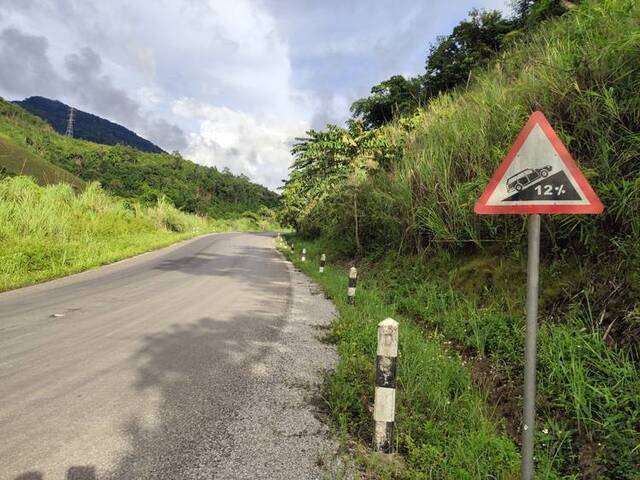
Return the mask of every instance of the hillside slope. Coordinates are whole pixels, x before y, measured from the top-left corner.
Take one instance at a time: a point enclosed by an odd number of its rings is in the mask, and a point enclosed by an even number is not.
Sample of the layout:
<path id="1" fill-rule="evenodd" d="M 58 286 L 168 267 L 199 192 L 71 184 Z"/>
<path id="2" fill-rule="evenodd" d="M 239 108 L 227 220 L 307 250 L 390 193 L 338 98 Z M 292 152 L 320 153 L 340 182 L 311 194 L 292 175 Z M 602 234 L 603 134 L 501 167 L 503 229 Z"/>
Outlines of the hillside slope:
<path id="1" fill-rule="evenodd" d="M 640 73 L 640 4 L 634 0 L 594 0 L 581 3 L 562 19 L 542 23 L 526 41 L 521 39 L 483 71 L 476 71 L 468 85 L 438 97 L 413 118 L 403 118 L 382 129 L 362 132 L 354 123 L 345 131 L 314 133 L 305 144 L 297 146 L 294 173 L 283 194 L 285 209 L 282 217 L 293 222 L 301 236 L 320 239 L 307 247 L 309 251 L 325 251 L 355 259 L 363 266 L 366 285 L 387 302 L 386 314 L 398 315 L 429 337 L 439 338 L 459 358 L 489 402 L 485 407 L 501 430 L 519 443 L 522 382 L 526 232 L 524 216 L 478 216 L 472 211 L 475 202 L 532 111 L 543 110 L 604 203 L 606 212 L 598 216 L 544 216 L 540 316 L 538 425 L 536 453 L 539 478 L 636 479 L 640 466 L 640 285 Z M 414 478 L 431 478 L 423 472 L 435 472 L 435 478 L 456 478 L 444 433 L 433 417 L 445 410 L 445 402 L 426 405 L 417 394 L 426 383 L 440 379 L 401 378 L 397 438 Z M 369 392 L 365 387 L 347 390 L 339 380 L 334 388 L 336 415 L 345 425 L 366 423 Z M 337 330 L 338 342 L 358 359 L 371 347 L 351 331 Z M 340 370 L 350 385 L 365 385 L 371 372 L 347 358 Z M 501 472 L 509 463 L 497 458 L 484 472 Z"/>
<path id="2" fill-rule="evenodd" d="M 139 136 L 134 132 L 120 125 L 92 114 L 79 110 L 74 110 L 74 138 L 82 139 L 96 143 L 108 145 L 127 145 L 147 153 L 166 153 L 161 148 L 149 141 Z M 21 101 L 12 102 L 42 119 L 52 126 L 58 133 L 65 134 L 68 122 L 69 106 L 59 101 L 37 96 L 33 96 Z"/>
<path id="3" fill-rule="evenodd" d="M 237 176 L 225 170 L 221 172 L 215 168 L 198 165 L 177 155 L 144 153 L 132 147 L 120 145 L 112 146 L 102 145 L 64 136 L 57 133 L 45 122 L 16 105 L 0 100 L 0 134 L 28 152 L 65 170 L 85 181 L 98 181 L 108 191 L 121 197 L 137 199 L 152 203 L 164 195 L 179 208 L 189 212 L 216 217 L 231 217 L 247 211 L 258 211 L 264 207 L 271 208 L 279 203 L 279 196 L 265 187 L 251 182 L 244 175 Z"/>
<path id="4" fill-rule="evenodd" d="M 0 177 L 5 176 L 19 176 L 21 175 L 33 177 L 39 185 L 47 185 L 59 183 L 66 183 L 77 189 L 83 188 L 85 184 L 82 180 L 63 169 L 43 160 L 25 149 L 14 144 L 10 139 L 3 135 L 0 135 Z"/>

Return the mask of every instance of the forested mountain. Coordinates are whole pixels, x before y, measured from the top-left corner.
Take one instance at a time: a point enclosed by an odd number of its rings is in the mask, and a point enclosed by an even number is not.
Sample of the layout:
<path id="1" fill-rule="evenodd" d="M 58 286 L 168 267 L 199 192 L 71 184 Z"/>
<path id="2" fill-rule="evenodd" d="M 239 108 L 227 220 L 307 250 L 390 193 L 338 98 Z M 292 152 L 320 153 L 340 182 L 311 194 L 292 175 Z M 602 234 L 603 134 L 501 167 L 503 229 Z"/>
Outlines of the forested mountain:
<path id="1" fill-rule="evenodd" d="M 310 130 L 292 149 L 294 161 L 283 195 L 282 219 L 297 228 L 296 248 L 304 242 L 308 252 L 325 252 L 366 269 L 367 305 L 349 337 L 347 321 L 334 329 L 345 355 L 336 375 L 342 380 L 329 396 L 338 423 L 366 444 L 371 434 L 368 399 L 372 399 L 370 357 L 376 346 L 366 343 L 367 333 L 374 343 L 377 319 L 371 319 L 372 289 L 376 291 L 394 317 L 401 314 L 403 357 L 396 438 L 409 472 L 407 478 L 517 478 L 517 448 L 522 427 L 521 406 L 526 270 L 526 219 L 524 215 L 475 215 L 474 204 L 532 112 L 543 111 L 606 207 L 601 215 L 543 215 L 540 303 L 536 448 L 536 478 L 635 479 L 640 471 L 640 348 L 640 101 L 640 3 L 636 0 L 524 0 L 514 2 L 515 14 L 510 19 L 497 12 L 475 12 L 427 50 L 426 74 L 408 79 L 397 75 L 372 88 L 372 95 L 356 102 L 347 127 L 331 125 L 321 131 Z M 418 360 L 415 337 L 445 344 L 446 358 L 460 358 L 459 368 L 488 401 L 483 408 L 471 407 L 461 392 L 471 388 L 436 369 L 427 370 L 433 359 Z M 485 410 L 497 426 L 489 433 L 481 428 Z"/>
<path id="2" fill-rule="evenodd" d="M 177 207 L 186 211 L 217 217 L 232 216 L 247 211 L 257 211 L 264 207 L 270 208 L 279 204 L 279 196 L 265 187 L 251 182 L 246 176 L 232 174 L 229 170 L 220 171 L 214 167 L 202 166 L 183 158 L 178 154 L 161 154 L 147 153 L 126 145 L 108 146 L 68 137 L 58 134 L 45 122 L 12 103 L 0 100 L 0 134 L 25 151 L 45 161 L 62 168 L 83 180 L 100 182 L 105 189 L 118 196 L 153 203 L 164 195 Z M 0 156 L 0 166 L 4 160 Z"/>
<path id="3" fill-rule="evenodd" d="M 115 145 L 119 144 L 131 146 L 144 152 L 153 153 L 165 153 L 162 149 L 151 142 L 139 136 L 134 132 L 120 125 L 92 114 L 79 110 L 74 110 L 75 121 L 74 126 L 74 137 L 105 145 Z M 13 102 L 47 122 L 59 133 L 64 134 L 67 126 L 70 107 L 62 102 L 38 96 L 33 96 L 24 100 Z"/>

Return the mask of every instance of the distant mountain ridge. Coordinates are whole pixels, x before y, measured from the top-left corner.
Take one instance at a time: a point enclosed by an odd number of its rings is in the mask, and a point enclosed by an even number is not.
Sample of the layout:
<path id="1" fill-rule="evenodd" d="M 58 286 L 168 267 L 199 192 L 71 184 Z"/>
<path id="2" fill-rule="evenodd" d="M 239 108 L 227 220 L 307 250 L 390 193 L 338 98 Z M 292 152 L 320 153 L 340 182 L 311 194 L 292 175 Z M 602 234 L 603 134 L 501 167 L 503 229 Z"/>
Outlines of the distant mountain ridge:
<path id="1" fill-rule="evenodd" d="M 108 145 L 121 144 L 131 146 L 144 152 L 153 153 L 167 153 L 159 147 L 134 132 L 120 125 L 87 112 L 75 109 L 74 137 L 97 143 Z M 66 132 L 69 110 L 69 106 L 59 101 L 37 96 L 33 96 L 24 100 L 12 102 L 33 114 L 50 124 L 57 132 L 62 134 Z"/>

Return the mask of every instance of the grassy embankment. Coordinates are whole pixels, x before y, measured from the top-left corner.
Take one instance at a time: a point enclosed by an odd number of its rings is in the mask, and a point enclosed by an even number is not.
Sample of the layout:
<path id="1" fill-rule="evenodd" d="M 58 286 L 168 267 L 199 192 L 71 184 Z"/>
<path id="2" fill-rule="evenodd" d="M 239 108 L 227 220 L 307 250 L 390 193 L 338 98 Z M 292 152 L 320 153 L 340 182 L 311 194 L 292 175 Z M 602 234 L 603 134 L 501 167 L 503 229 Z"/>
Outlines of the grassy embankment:
<path id="1" fill-rule="evenodd" d="M 260 220 L 245 217 L 233 220 L 215 220 L 182 212 L 163 199 L 150 206 L 144 206 L 136 202 L 124 200 L 107 194 L 95 183 L 90 184 L 80 193 L 76 193 L 68 183 L 40 187 L 29 177 L 0 178 L 0 291 L 11 289 L 78 272 L 160 247 L 204 233 L 226 231 L 245 231 L 275 228 L 275 225 L 267 224 Z"/>
<path id="2" fill-rule="evenodd" d="M 38 184 L 45 185 L 60 183 L 67 183 L 78 189 L 84 188 L 86 184 L 82 180 L 63 169 L 54 165 L 47 161 L 40 158 L 23 148 L 15 144 L 10 138 L 3 134 L 0 134 L 0 179 L 4 176 L 29 176 L 35 179 Z"/>
<path id="3" fill-rule="evenodd" d="M 472 206 L 532 110 L 544 111 L 606 205 L 604 214 L 596 217 L 544 216 L 538 375 L 539 383 L 536 453 L 538 478 L 638 479 L 640 468 L 640 376 L 638 372 L 640 329 L 640 100 L 640 3 L 629 0 L 588 1 L 561 20 L 543 25 L 530 39 L 500 57 L 488 71 L 477 73 L 469 87 L 437 98 L 415 121 L 417 127 L 408 133 L 399 123 L 386 128 L 386 135 L 401 148 L 401 156 L 389 170 L 373 173 L 356 188 L 361 253 L 354 248 L 354 225 L 353 186 L 336 184 L 299 219 L 306 232 L 320 232 L 322 241 L 306 245 L 313 260 L 323 245 L 334 260 L 356 254 L 364 279 L 359 290 L 361 303 L 351 311 L 341 304 L 347 274 L 330 273 L 321 281 L 337 300 L 341 315 L 334 332 L 342 355 L 340 366 L 330 385 L 328 402 L 342 429 L 367 442 L 370 432 L 369 406 L 373 396 L 374 324 L 391 314 L 403 323 L 399 381 L 398 446 L 407 463 L 407 478 L 497 478 L 510 472 L 519 437 L 524 335 L 525 221 L 517 216 L 481 217 L 474 214 Z M 466 407 L 448 411 L 428 391 L 447 391 L 450 403 L 459 397 L 458 385 L 438 373 L 420 376 L 415 373 L 429 364 L 411 348 L 415 342 L 440 344 L 439 348 L 461 355 L 462 360 L 451 360 L 467 379 L 472 378 L 476 397 L 485 399 L 479 414 Z M 460 436 L 487 431 L 480 423 L 459 424 L 459 414 L 465 419 L 491 418 L 502 436 L 475 435 L 470 453 L 488 445 L 489 457 L 456 454 Z M 510 438 L 512 449 L 491 447 L 494 438 Z M 485 465 L 478 475 L 477 464 Z M 458 458 L 466 459 L 461 469 Z"/>
<path id="4" fill-rule="evenodd" d="M 359 463 L 371 478 L 467 479 L 518 477 L 518 451 L 523 343 L 524 257 L 516 268 L 512 262 L 483 258 L 468 260 L 447 256 L 426 258 L 390 256 L 382 263 L 361 259 L 356 307 L 346 305 L 347 265 L 339 258 L 334 266 L 331 253 L 324 275 L 317 272 L 320 253 L 331 251 L 329 244 L 292 237 L 297 253 L 288 255 L 297 266 L 320 283 L 338 307 L 339 315 L 330 336 L 337 344 L 341 359 L 336 372 L 330 377 L 325 400 L 339 431 L 356 439 Z M 639 415 L 640 379 L 634 362 L 624 350 L 610 348 L 592 323 L 598 321 L 575 308 L 562 325 L 544 322 L 539 333 L 537 465 L 537 476 L 544 479 L 577 478 L 580 471 L 584 478 L 635 478 L 638 456 L 636 427 Z M 373 426 L 371 416 L 375 379 L 376 324 L 390 315 L 401 323 L 397 400 L 397 444 L 405 462 L 385 464 L 363 446 L 370 444 Z M 469 282 L 477 281 L 475 269 L 485 274 L 489 284 L 481 298 L 471 293 Z M 559 273 L 547 263 L 541 285 Z M 584 435 L 591 435 L 589 455 L 585 452 Z M 616 448 L 617 456 L 603 464 L 610 454 L 606 447 Z M 307 263 L 300 262 L 300 248 L 307 248 Z"/>
<path id="5" fill-rule="evenodd" d="M 385 297 L 388 292 L 377 285 L 374 271 L 360 272 L 355 307 L 346 303 L 348 267 L 331 262 L 335 259 L 328 249 L 328 263 L 323 274 L 318 273 L 320 253 L 325 252 L 320 242 L 311 242 L 292 237 L 297 252 L 283 251 L 299 268 L 318 282 L 336 305 L 339 315 L 326 339 L 336 342 L 340 358 L 336 371 L 328 379 L 324 400 L 339 432 L 346 439 L 349 434 L 356 442 L 346 440 L 344 444 L 357 453 L 355 459 L 367 478 L 464 479 L 492 478 L 503 479 L 517 478 L 519 456 L 516 447 L 509 437 L 496 427 L 496 419 L 485 403 L 485 393 L 474 384 L 473 377 L 459 353 L 448 345 L 443 334 L 436 330 L 426 331 L 423 325 L 410 319 Z M 368 451 L 373 431 L 372 415 L 375 378 L 377 324 L 389 316 L 400 322 L 396 422 L 396 441 L 406 461 L 378 456 Z M 307 262 L 300 262 L 300 250 L 307 248 Z"/>

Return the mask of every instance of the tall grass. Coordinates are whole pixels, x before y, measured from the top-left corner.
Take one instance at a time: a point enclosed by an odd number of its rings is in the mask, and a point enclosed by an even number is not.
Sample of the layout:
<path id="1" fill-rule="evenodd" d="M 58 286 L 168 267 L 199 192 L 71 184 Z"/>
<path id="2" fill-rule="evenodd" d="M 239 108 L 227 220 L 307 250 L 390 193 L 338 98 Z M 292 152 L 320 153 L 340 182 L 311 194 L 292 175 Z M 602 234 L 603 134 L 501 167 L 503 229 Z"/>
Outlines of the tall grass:
<path id="1" fill-rule="evenodd" d="M 604 215 L 596 219 L 580 217 L 550 218 L 547 222 L 547 238 L 556 243 L 585 246 L 593 251 L 605 244 L 611 246 L 609 239 L 612 232 L 624 235 L 638 231 L 640 220 L 638 197 L 625 183 L 636 182 L 640 174 L 640 166 L 636 160 L 640 146 L 640 103 L 636 94 L 640 88 L 640 72 L 637 67 L 640 60 L 640 3 L 630 0 L 589 1 L 567 18 L 542 26 L 532 39 L 512 49 L 497 60 L 492 68 L 478 76 L 473 87 L 442 96 L 430 105 L 417 129 L 409 135 L 402 159 L 390 176 L 389 181 L 411 187 L 415 202 L 415 219 L 407 223 L 414 233 L 434 242 L 456 242 L 492 240 L 517 241 L 522 237 L 521 220 L 516 218 L 479 217 L 473 213 L 473 203 L 533 110 L 543 110 L 608 207 Z M 616 212 L 622 205 L 635 210 L 621 222 Z"/>
<path id="2" fill-rule="evenodd" d="M 234 220 L 215 220 L 184 213 L 162 198 L 152 207 L 123 200 L 105 193 L 97 183 L 89 184 L 79 195 L 67 183 L 40 187 L 30 177 L 14 177 L 0 180 L 0 291 L 18 287 L 80 271 L 117 260 L 206 232 L 237 230 L 259 230 L 273 226 L 261 219 L 241 218 Z"/>
<path id="3" fill-rule="evenodd" d="M 526 41 L 513 45 L 485 71 L 475 72 L 470 86 L 439 96 L 410 123 L 416 127 L 408 131 L 403 120 L 383 129 L 393 145 L 399 145 L 402 154 L 389 168 L 370 177 L 357 192 L 365 253 L 392 246 L 396 248 L 415 251 L 430 246 L 464 247 L 470 244 L 483 245 L 496 243 L 519 244 L 523 238 L 523 219 L 516 216 L 476 216 L 473 211 L 473 205 L 532 111 L 542 109 L 606 205 L 605 213 L 599 217 L 577 216 L 550 216 L 545 221 L 545 242 L 557 248 L 580 248 L 592 253 L 604 250 L 625 254 L 640 243 L 640 196 L 639 192 L 640 164 L 637 160 L 640 149 L 640 68 L 640 4 L 635 0 L 586 0 L 573 12 L 558 20 L 542 24 Z M 353 243 L 352 214 L 349 203 L 340 200 L 354 194 L 349 185 L 338 185 L 307 216 L 325 236 L 348 238 Z"/>
<path id="4" fill-rule="evenodd" d="M 336 339 L 340 361 L 327 386 L 325 401 L 340 433 L 350 433 L 366 444 L 370 444 L 373 430 L 372 414 L 375 380 L 375 365 L 378 322 L 390 316 L 400 321 L 399 339 L 396 442 L 405 459 L 404 464 L 376 462 L 376 456 L 360 456 L 357 460 L 368 478 L 408 478 L 417 480 L 436 479 L 516 479 L 518 468 L 518 455 L 516 446 L 501 430 L 486 407 L 483 392 L 474 385 L 471 375 L 458 354 L 444 344 L 440 334 L 424 335 L 422 326 L 403 314 L 385 299 L 385 291 L 376 287 L 374 278 L 368 275 L 359 280 L 355 307 L 346 303 L 347 269 L 334 265 L 331 254 L 324 274 L 318 274 L 318 260 L 322 251 L 319 243 L 295 239 L 296 249 L 307 248 L 307 261 L 303 263 L 296 257 L 287 252 L 296 265 L 319 282 L 338 308 L 339 316 L 333 325 L 330 337 Z"/>
<path id="5" fill-rule="evenodd" d="M 552 472 L 567 475 L 580 475 L 590 478 L 633 478 L 640 464 L 640 376 L 630 354 L 624 349 L 608 345 L 601 330 L 586 309 L 576 303 L 561 317 L 561 324 L 547 316 L 540 327 L 538 363 L 539 392 L 538 405 L 539 430 L 538 445 L 547 447 L 548 454 L 538 455 L 539 470 L 548 472 L 546 478 L 553 478 Z M 524 265 L 496 258 L 454 259 L 446 255 L 424 259 L 395 257 L 376 267 L 370 274 L 375 289 L 385 293 L 384 299 L 431 331 L 437 331 L 468 355 L 490 361 L 495 374 L 502 378 L 502 387 L 509 386 L 512 394 L 521 394 L 524 351 Z M 550 301 L 552 278 L 571 267 L 565 263 L 559 262 L 544 269 L 542 302 Z M 520 411 L 520 398 L 500 400 L 509 408 L 509 420 L 517 429 Z"/>
<path id="6" fill-rule="evenodd" d="M 524 262 L 511 262 L 493 258 L 457 259 L 447 254 L 423 258 L 389 255 L 384 262 L 362 264 L 355 308 L 345 305 L 347 269 L 331 263 L 337 259 L 331 254 L 325 275 L 316 274 L 320 252 L 332 252 L 329 244 L 296 239 L 296 249 L 307 248 L 307 262 L 295 264 L 320 282 L 338 306 L 339 316 L 333 329 L 341 359 L 329 385 L 327 403 L 339 427 L 366 442 L 370 442 L 376 332 L 377 321 L 391 315 L 402 324 L 398 377 L 398 442 L 408 470 L 388 478 L 516 478 L 517 449 L 519 440 L 524 346 Z M 536 449 L 537 479 L 584 478 L 636 479 L 640 464 L 640 374 L 627 351 L 609 346 L 592 318 L 576 307 L 560 324 L 547 320 L 540 326 L 538 364 L 538 397 Z M 545 269 L 543 283 L 564 267 L 556 265 L 556 271 Z M 549 301 L 550 290 L 543 291 L 543 302 Z"/>

